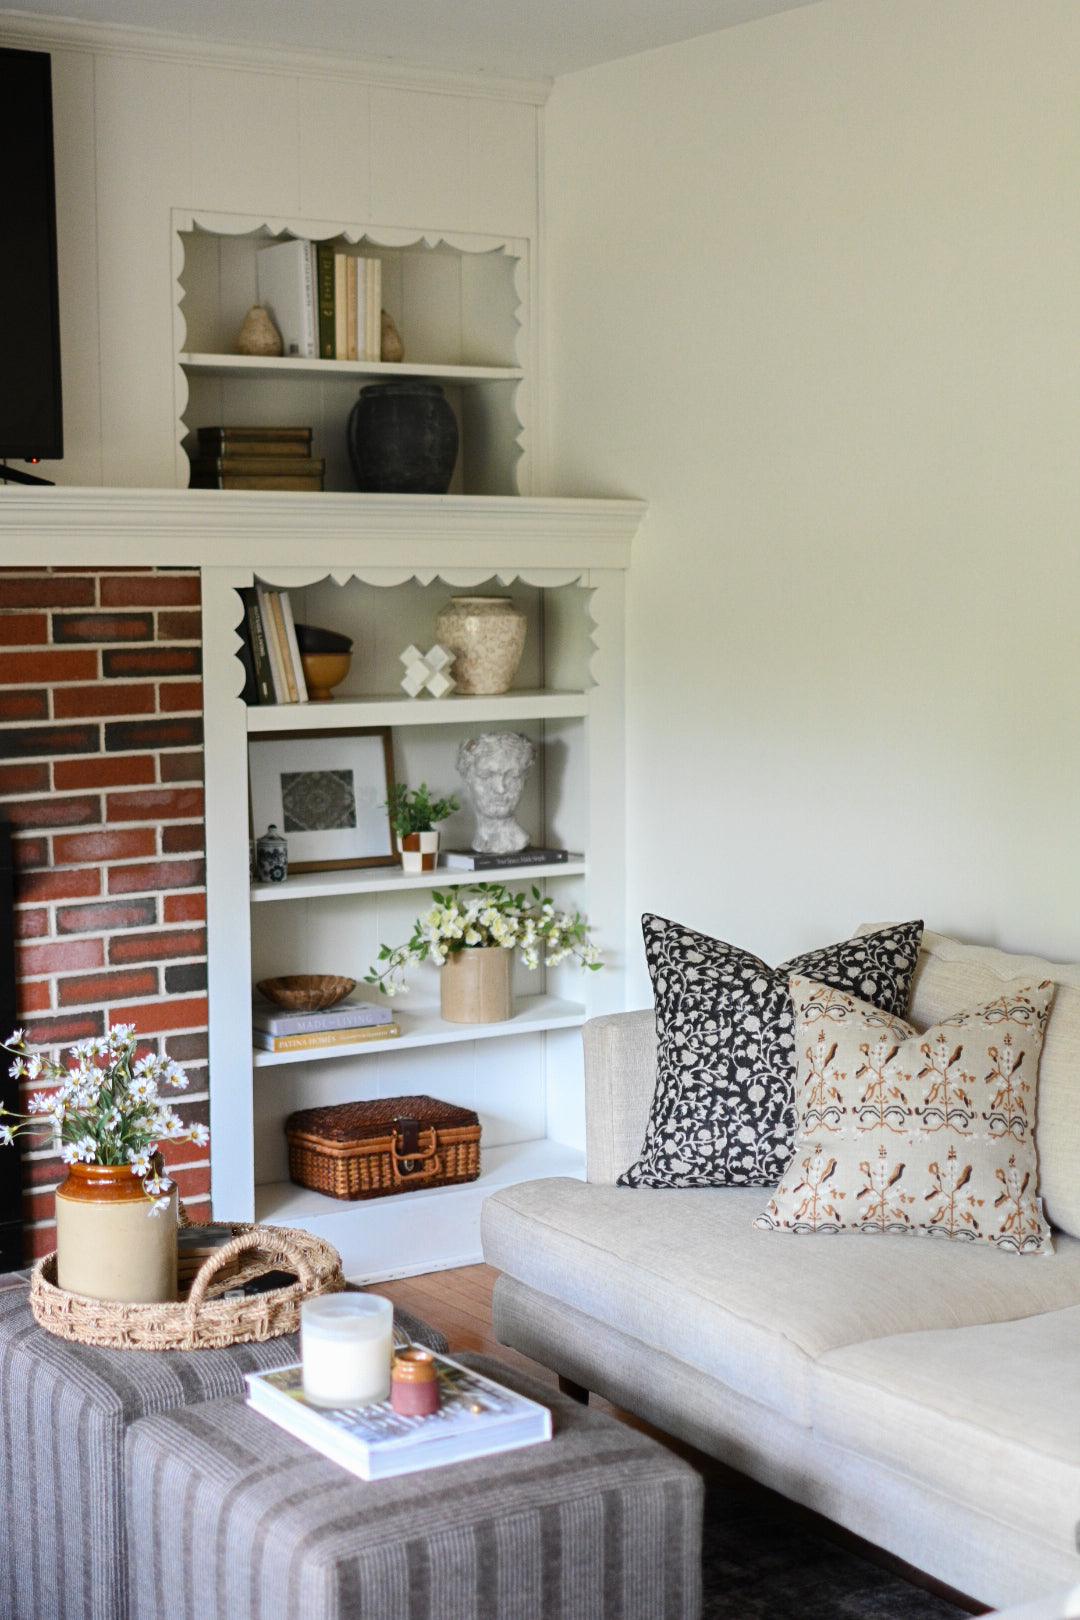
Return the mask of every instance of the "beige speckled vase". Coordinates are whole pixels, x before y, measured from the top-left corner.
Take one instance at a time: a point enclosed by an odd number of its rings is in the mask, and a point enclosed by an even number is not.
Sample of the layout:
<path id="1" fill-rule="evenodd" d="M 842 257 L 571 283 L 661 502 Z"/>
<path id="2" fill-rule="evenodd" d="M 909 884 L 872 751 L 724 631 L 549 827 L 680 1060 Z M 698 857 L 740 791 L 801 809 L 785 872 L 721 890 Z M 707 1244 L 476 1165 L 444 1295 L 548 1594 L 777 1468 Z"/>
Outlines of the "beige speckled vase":
<path id="1" fill-rule="evenodd" d="M 177 1196 L 175 1185 L 170 1192 L 170 1208 L 155 1216 L 151 1212 L 151 1201 L 129 1167 L 74 1164 L 56 1194 L 57 1252 L 57 1283 L 62 1289 L 93 1298 L 134 1303 L 159 1303 L 177 1300 Z"/>
<path id="2" fill-rule="evenodd" d="M 283 352 L 282 337 L 267 309 L 259 303 L 252 306 L 245 317 L 237 337 L 236 346 L 238 354 L 253 356 L 281 356 Z"/>
<path id="3" fill-rule="evenodd" d="M 481 695 L 502 694 L 509 689 L 519 666 L 525 645 L 527 622 L 526 615 L 508 597 L 454 596 L 436 620 L 436 640 L 454 655 L 453 675 L 458 694 Z"/>
<path id="4" fill-rule="evenodd" d="M 466 948 L 449 956 L 440 971 L 441 1016 L 448 1021 L 465 1024 L 490 1023 L 509 1020 L 513 1013 L 512 982 L 513 950 L 498 946 Z"/>

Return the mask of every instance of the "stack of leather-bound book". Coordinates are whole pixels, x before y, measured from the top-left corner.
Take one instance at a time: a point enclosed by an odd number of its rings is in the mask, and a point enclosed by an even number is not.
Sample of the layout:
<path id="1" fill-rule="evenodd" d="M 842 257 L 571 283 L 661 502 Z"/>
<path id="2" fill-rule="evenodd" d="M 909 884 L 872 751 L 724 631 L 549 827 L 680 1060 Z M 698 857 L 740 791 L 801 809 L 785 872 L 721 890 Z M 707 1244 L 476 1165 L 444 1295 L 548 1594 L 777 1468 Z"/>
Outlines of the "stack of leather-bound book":
<path id="1" fill-rule="evenodd" d="M 311 427 L 246 427 L 208 426 L 197 429 L 197 443 L 190 450 L 192 488 L 322 492 L 325 460 L 311 457 L 312 431 Z"/>

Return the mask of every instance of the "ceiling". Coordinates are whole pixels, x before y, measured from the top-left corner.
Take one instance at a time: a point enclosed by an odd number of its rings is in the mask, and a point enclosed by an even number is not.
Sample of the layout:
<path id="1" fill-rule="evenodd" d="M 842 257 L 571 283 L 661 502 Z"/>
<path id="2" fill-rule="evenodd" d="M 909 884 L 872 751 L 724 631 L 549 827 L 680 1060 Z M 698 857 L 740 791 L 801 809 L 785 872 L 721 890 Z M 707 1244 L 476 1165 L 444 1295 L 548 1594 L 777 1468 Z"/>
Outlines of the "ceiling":
<path id="1" fill-rule="evenodd" d="M 816 0 L 298 0 L 77 0 L 22 0 L 19 10 L 41 15 L 157 29 L 206 41 L 317 49 L 354 57 L 376 57 L 443 69 L 540 78 L 558 75 L 809 4 Z"/>

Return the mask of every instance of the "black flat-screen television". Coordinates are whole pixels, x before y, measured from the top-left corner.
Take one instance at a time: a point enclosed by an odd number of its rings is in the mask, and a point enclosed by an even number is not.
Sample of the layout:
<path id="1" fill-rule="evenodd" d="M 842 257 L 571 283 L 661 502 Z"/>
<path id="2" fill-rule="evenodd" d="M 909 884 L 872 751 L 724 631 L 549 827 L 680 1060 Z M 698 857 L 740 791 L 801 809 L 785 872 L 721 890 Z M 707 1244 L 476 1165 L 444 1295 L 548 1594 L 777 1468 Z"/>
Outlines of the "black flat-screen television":
<path id="1" fill-rule="evenodd" d="M 0 238 L 0 460 L 59 459 L 63 455 L 51 76 L 51 60 L 47 53 L 0 48 L 0 150 L 4 155 L 3 223 Z"/>

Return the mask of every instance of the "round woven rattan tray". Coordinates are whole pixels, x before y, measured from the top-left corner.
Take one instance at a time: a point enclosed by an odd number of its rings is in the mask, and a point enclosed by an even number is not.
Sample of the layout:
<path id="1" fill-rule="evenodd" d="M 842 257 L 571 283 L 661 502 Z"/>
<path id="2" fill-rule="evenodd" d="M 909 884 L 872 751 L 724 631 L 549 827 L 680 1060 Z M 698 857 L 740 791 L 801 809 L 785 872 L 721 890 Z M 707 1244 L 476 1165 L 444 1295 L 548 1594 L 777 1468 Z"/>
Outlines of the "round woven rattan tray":
<path id="1" fill-rule="evenodd" d="M 298 1330 L 301 1299 L 311 1295 L 343 1291 L 345 1284 L 338 1253 L 328 1244 L 303 1231 L 270 1226 L 236 1224 L 233 1239 L 212 1254 L 194 1277 L 187 1298 L 177 1303 L 134 1304 L 105 1301 L 67 1292 L 56 1285 L 56 1253 L 41 1258 L 32 1269 L 30 1296 L 33 1315 L 42 1328 L 65 1339 L 103 1347 L 157 1351 L 223 1348 L 233 1344 L 271 1339 Z M 292 1273 L 297 1280 L 290 1285 L 238 1299 L 224 1299 L 218 1296 L 271 1269 Z"/>

